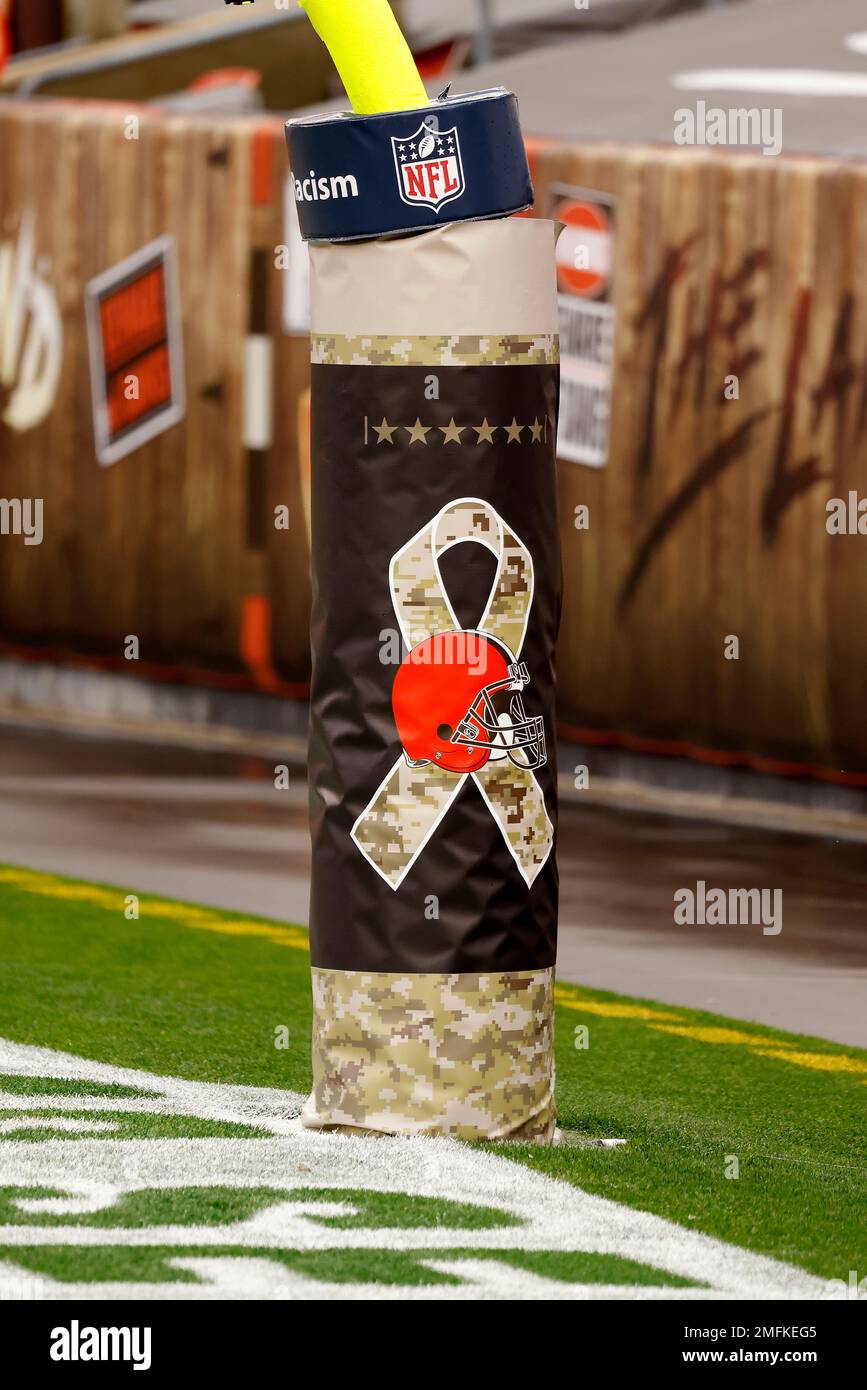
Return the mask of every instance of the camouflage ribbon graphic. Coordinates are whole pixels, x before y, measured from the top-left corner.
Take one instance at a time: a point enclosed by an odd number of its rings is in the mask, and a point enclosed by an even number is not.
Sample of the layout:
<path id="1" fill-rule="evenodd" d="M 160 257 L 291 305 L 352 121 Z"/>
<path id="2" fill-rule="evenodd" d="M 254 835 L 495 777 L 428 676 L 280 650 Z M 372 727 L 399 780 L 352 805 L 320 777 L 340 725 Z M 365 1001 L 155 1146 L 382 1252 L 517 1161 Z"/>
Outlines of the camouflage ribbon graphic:
<path id="1" fill-rule="evenodd" d="M 530 886 L 550 855 L 554 829 L 547 813 L 543 793 L 531 770 L 516 766 L 511 760 L 491 761 L 474 773 L 454 773 L 432 764 L 412 766 L 401 756 L 352 828 L 352 838 L 376 871 L 396 890 L 470 776 L 486 802 L 526 883 Z M 489 504 L 477 498 L 463 498 L 450 502 L 400 550 L 390 561 L 390 587 L 396 615 L 405 644 L 411 649 L 435 634 L 461 629 L 440 576 L 439 559 L 452 545 L 469 540 L 484 544 L 498 560 L 497 573 L 477 630 L 503 643 L 518 660 L 525 636 L 534 590 L 533 560 L 527 548 Z"/>

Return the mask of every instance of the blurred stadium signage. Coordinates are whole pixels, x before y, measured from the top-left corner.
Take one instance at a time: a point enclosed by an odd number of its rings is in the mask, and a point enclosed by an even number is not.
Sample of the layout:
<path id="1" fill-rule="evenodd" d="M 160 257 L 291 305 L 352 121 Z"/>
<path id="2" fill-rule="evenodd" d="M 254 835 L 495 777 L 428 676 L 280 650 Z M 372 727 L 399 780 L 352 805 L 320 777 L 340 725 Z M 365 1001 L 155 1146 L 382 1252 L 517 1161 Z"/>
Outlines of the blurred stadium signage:
<path id="1" fill-rule="evenodd" d="M 175 246 L 172 236 L 154 241 L 117 266 L 90 281 L 85 289 L 96 451 L 99 464 L 109 466 L 180 421 L 185 415 L 185 389 Z"/>
<path id="2" fill-rule="evenodd" d="M 551 190 L 553 219 L 563 224 L 557 243 L 557 271 L 561 345 L 561 401 L 557 456 L 598 468 L 607 464 L 613 371 L 614 309 L 612 299 L 612 281 L 615 214 L 614 200 L 607 194 L 555 184 Z"/>
<path id="3" fill-rule="evenodd" d="M 63 328 L 55 291 L 37 271 L 34 217 L 28 213 L 21 218 L 17 241 L 0 242 L 0 397 L 4 397 L 0 420 L 10 428 L 22 432 L 35 427 L 47 418 L 53 408 L 61 375 L 63 352 Z"/>
<path id="4" fill-rule="evenodd" d="M 284 191 L 284 242 L 286 249 L 286 262 L 283 268 L 283 331 L 288 334 L 305 334 L 309 332 L 310 322 L 310 292 L 309 253 L 301 234 L 293 187 L 293 177 L 290 173 L 286 181 Z"/>

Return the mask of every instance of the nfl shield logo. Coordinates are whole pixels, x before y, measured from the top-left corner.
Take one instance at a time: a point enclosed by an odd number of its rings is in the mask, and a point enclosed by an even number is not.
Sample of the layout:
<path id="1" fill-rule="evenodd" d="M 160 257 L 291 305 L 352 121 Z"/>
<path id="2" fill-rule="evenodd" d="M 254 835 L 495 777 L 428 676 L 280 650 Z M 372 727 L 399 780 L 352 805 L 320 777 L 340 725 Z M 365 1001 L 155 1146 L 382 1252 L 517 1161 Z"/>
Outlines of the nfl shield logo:
<path id="1" fill-rule="evenodd" d="M 457 128 L 439 130 L 423 123 L 412 136 L 397 138 L 392 136 L 392 142 L 400 194 L 403 201 L 410 205 L 426 204 L 437 213 L 441 207 L 459 197 L 466 189 Z"/>

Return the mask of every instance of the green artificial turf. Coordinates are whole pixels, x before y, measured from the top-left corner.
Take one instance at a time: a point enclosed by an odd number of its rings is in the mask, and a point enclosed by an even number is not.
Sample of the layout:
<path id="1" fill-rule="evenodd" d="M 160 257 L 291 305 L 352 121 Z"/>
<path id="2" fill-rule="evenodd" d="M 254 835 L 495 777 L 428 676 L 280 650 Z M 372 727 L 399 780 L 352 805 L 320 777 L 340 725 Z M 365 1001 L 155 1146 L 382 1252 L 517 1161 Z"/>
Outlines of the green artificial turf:
<path id="1" fill-rule="evenodd" d="M 0 1225 L 55 1226 L 79 1225 L 119 1230 L 157 1226 L 221 1226 L 249 1220 L 255 1214 L 280 1202 L 300 1202 L 306 1207 L 321 1204 L 344 1204 L 353 1208 L 351 1215 L 305 1213 L 309 1222 L 336 1229 L 428 1229 L 437 1228 L 481 1230 L 521 1227 L 523 1221 L 499 1209 L 416 1195 L 356 1189 L 311 1188 L 288 1189 L 197 1186 L 193 1187 L 144 1189 L 122 1194 L 106 1209 L 79 1214 L 46 1212 L 34 1213 L 17 1205 L 19 1199 L 60 1198 L 69 1195 L 59 1190 L 0 1187 Z"/>
<path id="2" fill-rule="evenodd" d="M 456 1249 L 393 1250 L 386 1248 L 299 1250 L 244 1246 L 77 1246 L 0 1246 L 0 1257 L 30 1274 L 75 1283 L 131 1282 L 164 1283 L 199 1283 L 199 1277 L 189 1269 L 177 1268 L 178 1262 L 194 1259 L 259 1258 L 275 1262 L 292 1272 L 329 1283 L 361 1284 L 372 1283 L 386 1286 L 457 1285 L 463 1282 L 459 1275 L 429 1268 L 430 1262 L 491 1260 L 542 1277 L 570 1283 L 635 1284 L 671 1287 L 695 1287 L 694 1282 L 640 1263 L 612 1255 L 581 1252 L 539 1252 Z"/>
<path id="3" fill-rule="evenodd" d="M 866 1052 L 692 1011 L 564 985 L 564 1006 L 558 1007 L 558 1098 L 561 1126 L 575 1135 L 626 1138 L 624 1149 L 508 1147 L 497 1152 L 552 1176 L 834 1279 L 867 1270 L 867 1234 L 863 1217 Z M 237 915 L 207 911 L 202 923 L 171 917 L 169 905 L 141 896 L 139 921 L 127 921 L 121 909 L 77 897 L 55 898 L 0 880 L 0 1036 L 98 1061 L 191 1079 L 281 1087 L 303 1092 L 309 1088 L 310 964 L 294 933 L 260 919 L 261 934 L 233 934 Z M 122 1123 L 151 1126 L 147 1133 L 202 1133 L 203 1121 L 117 1114 Z M 659 1030 L 669 1026 L 734 1030 L 749 1035 L 746 1042 L 704 1041 Z M 761 1048 L 838 1062 L 848 1070 L 823 1070 L 760 1054 Z M 643 1004 L 671 1019 L 607 1016 L 593 1010 Z M 79 1252 L 50 1249 L 33 1256 L 36 1261 L 75 1261 Z M 30 1085 L 0 1077 L 0 1091 L 35 1094 Z M 386 1265 L 414 1264 L 406 1253 L 382 1251 Z M 283 1252 L 281 1258 L 299 1268 L 311 1253 Z M 95 1094 L 91 1083 L 63 1083 L 79 1094 Z M 587 1026 L 586 1045 L 576 1049 L 574 1029 Z M 372 1252 L 343 1252 L 362 1263 Z M 162 1251 L 148 1255 L 162 1269 Z M 217 1124 L 208 1133 L 233 1132 Z M 126 1250 L 123 1259 L 146 1259 Z"/>

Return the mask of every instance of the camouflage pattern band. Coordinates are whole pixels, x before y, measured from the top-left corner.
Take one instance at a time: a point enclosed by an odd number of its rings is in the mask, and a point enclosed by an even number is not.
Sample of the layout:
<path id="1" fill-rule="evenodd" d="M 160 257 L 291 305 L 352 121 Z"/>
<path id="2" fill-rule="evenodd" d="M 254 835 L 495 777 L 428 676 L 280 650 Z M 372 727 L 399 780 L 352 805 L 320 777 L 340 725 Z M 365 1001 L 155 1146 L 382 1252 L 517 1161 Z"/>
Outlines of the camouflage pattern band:
<path id="1" fill-rule="evenodd" d="M 326 365 L 386 366 L 391 365 L 454 366 L 525 365 L 555 364 L 559 363 L 559 340 L 556 334 L 524 335 L 478 335 L 460 334 L 444 335 L 368 334 L 346 335 L 313 333 L 311 337 L 311 363 Z"/>
<path id="2" fill-rule="evenodd" d="M 313 850 L 310 928 L 314 999 L 313 1093 L 303 1116 L 311 1127 L 550 1141 L 554 1128 L 552 992 L 557 930 L 556 791 L 553 655 L 561 605 L 555 458 L 559 375 L 552 228 L 543 222 L 514 220 L 448 227 L 408 242 L 315 246 L 311 250 L 313 646 L 309 769 Z"/>
<path id="3" fill-rule="evenodd" d="M 551 1142 L 555 1124 L 553 1041 L 553 971 L 439 975 L 396 975 L 314 969 L 313 1092 L 302 1114 L 307 1127 L 403 1134 L 437 1134 L 469 1139 L 517 1139 Z"/>

